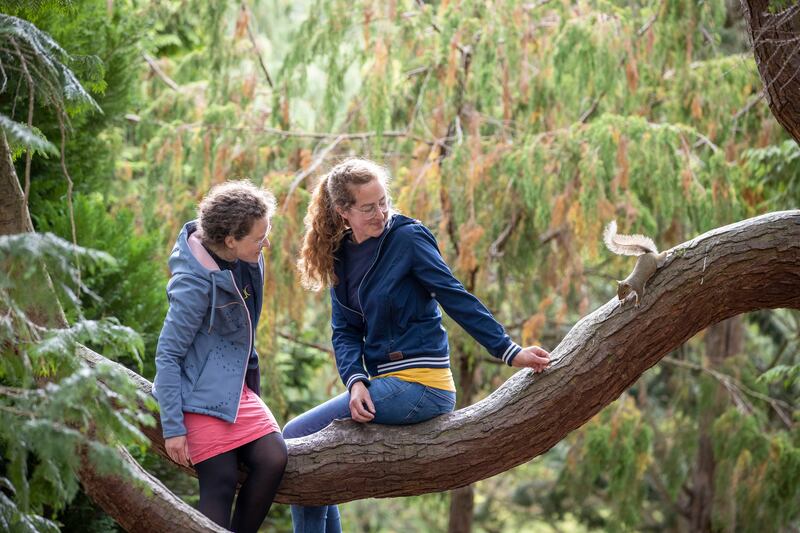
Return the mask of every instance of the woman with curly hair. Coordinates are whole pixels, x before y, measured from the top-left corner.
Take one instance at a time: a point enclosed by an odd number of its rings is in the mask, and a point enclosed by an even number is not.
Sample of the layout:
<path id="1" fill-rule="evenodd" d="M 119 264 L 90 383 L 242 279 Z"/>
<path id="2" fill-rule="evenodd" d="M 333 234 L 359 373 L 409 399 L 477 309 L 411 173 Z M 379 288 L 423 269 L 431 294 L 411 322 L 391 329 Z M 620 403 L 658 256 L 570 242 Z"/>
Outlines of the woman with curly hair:
<path id="1" fill-rule="evenodd" d="M 198 206 L 198 219 L 187 223 L 180 233 L 169 260 L 171 278 L 167 286 L 169 309 L 158 341 L 153 392 L 158 401 L 167 454 L 177 463 L 196 468 L 199 481 L 199 510 L 218 525 L 237 532 L 256 532 L 269 511 L 287 462 L 286 446 L 273 415 L 261 399 L 258 355 L 253 344 L 261 309 L 264 278 L 263 248 L 269 246 L 270 220 L 275 210 L 275 200 L 272 194 L 245 181 L 232 181 L 213 187 Z M 239 492 L 232 519 L 231 511 L 238 481 L 240 462 L 248 468 L 248 474 Z"/>
<path id="2" fill-rule="evenodd" d="M 440 254 L 434 235 L 422 223 L 392 211 L 387 187 L 389 175 L 381 166 L 365 159 L 350 159 L 334 167 L 317 185 L 305 220 L 306 232 L 298 265 L 303 285 L 311 290 L 330 289 L 332 312 L 332 339 L 337 367 L 347 392 L 295 418 L 284 427 L 285 438 L 296 438 L 315 433 L 336 419 L 351 418 L 360 423 L 413 424 L 453 411 L 456 394 L 450 365 L 448 340 L 439 306 L 493 355 L 508 365 L 543 370 L 549 362 L 549 353 L 537 346 L 524 348 L 513 342 L 487 308 L 455 278 Z M 334 506 L 292 506 L 294 532 L 341 532 L 338 508 Z"/>

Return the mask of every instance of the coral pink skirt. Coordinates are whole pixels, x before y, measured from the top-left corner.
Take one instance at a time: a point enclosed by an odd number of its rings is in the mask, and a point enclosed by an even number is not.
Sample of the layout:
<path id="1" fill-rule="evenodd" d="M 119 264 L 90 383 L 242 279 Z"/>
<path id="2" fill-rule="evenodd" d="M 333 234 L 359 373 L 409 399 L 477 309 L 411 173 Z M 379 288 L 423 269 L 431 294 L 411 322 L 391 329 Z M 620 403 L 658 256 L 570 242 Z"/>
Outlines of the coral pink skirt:
<path id="1" fill-rule="evenodd" d="M 187 441 L 191 462 L 195 464 L 220 454 L 237 448 L 270 433 L 281 431 L 272 413 L 259 396 L 244 385 L 239 406 L 238 414 L 234 423 L 230 423 L 213 416 L 184 412 L 184 423 L 187 430 Z"/>

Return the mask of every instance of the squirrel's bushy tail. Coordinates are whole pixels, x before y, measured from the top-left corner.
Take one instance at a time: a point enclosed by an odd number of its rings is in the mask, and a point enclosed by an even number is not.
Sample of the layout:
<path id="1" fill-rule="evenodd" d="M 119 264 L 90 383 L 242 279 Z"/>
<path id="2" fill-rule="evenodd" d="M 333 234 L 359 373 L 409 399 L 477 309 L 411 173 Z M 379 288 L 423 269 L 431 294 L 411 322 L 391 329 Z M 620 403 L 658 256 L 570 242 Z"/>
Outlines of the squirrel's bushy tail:
<path id="1" fill-rule="evenodd" d="M 639 255 L 650 252 L 658 254 L 658 250 L 653 240 L 643 235 L 621 235 L 617 234 L 617 223 L 613 219 L 607 226 L 604 232 L 603 238 L 605 243 L 609 250 L 616 254 L 623 255 Z"/>

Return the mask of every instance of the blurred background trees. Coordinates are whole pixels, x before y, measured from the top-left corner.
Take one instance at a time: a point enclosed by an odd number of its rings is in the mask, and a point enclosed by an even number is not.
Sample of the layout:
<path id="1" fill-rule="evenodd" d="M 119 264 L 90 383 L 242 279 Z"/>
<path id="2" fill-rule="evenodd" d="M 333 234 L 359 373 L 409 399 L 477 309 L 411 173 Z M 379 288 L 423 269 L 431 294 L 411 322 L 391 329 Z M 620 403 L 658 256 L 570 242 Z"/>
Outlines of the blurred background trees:
<path id="1" fill-rule="evenodd" d="M 267 260 L 264 312 L 258 339 L 265 399 L 281 423 L 342 390 L 330 356 L 328 295 L 301 291 L 293 269 L 302 233 L 302 218 L 316 177 L 347 155 L 373 158 L 391 169 L 394 206 L 433 228 L 446 258 L 466 287 L 482 299 L 518 341 L 553 348 L 577 320 L 615 295 L 615 283 L 633 264 L 606 251 L 599 240 L 604 224 L 616 217 L 622 232 L 646 233 L 665 249 L 706 230 L 761 213 L 800 205 L 800 149 L 775 120 L 767 106 L 739 4 L 728 0 L 578 1 L 316 1 L 62 0 L 2 3 L 0 117 L 36 229 L 111 255 L 113 262 L 77 261 L 72 272 L 85 287 L 67 309 L 69 321 L 115 319 L 139 333 L 141 341 L 110 343 L 97 334 L 87 342 L 152 379 L 155 345 L 165 311 L 166 258 L 177 233 L 211 184 L 244 176 L 273 189 L 281 203 Z M 800 482 L 800 444 L 797 425 L 800 313 L 777 309 L 734 318 L 706 330 L 653 368 L 616 402 L 545 455 L 507 473 L 455 492 L 403 499 L 354 502 L 342 508 L 347 531 L 745 530 L 797 528 Z M 32 449 L 25 472 L 11 454 L 16 434 L 3 437 L 2 476 L 10 509 L 55 520 L 66 530 L 115 527 L 86 498 L 64 489 L 54 503 L 21 497 L 38 461 L 61 465 L 56 452 Z M 511 374 L 454 324 L 449 325 L 460 407 L 486 396 Z M 141 462 L 191 504 L 196 500 L 196 483 L 142 449 L 134 434 L 125 439 Z M 77 87 L 62 72 L 55 86 L 14 42 L 36 54 L 49 53 L 76 77 Z M 4 407 L 14 407 L 13 389 L 33 389 L 36 367 L 23 378 L 6 369 L 0 375 Z M 21 19 L 51 38 L 61 49 L 38 50 L 17 34 Z M 288 529 L 288 509 L 276 505 L 264 529 Z M 52 373 L 57 384 L 75 377 L 74 366 Z M 33 94 L 31 128 L 15 138 L 9 132 L 27 124 Z M 774 3 L 773 11 L 796 17 L 793 6 Z M 12 274 L 1 289 L 31 282 Z M 3 351 L 19 334 L 16 328 L 3 337 Z M 37 256 L 19 256 L 29 268 Z"/>

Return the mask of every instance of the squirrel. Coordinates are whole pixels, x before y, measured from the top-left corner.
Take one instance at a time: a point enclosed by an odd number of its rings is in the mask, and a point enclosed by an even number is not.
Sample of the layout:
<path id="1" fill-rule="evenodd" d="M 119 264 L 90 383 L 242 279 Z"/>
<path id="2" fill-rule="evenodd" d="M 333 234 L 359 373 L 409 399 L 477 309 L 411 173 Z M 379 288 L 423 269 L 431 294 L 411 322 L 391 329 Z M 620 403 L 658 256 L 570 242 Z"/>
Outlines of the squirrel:
<path id="1" fill-rule="evenodd" d="M 646 283 L 661 266 L 666 262 L 667 251 L 659 253 L 653 240 L 643 235 L 617 235 L 617 225 L 615 219 L 609 223 L 604 232 L 603 238 L 606 246 L 612 252 L 619 255 L 626 255 L 639 256 L 632 273 L 624 280 L 618 281 L 618 287 L 617 294 L 620 301 L 624 301 L 632 292 L 635 296 L 635 307 L 639 308 L 640 300 L 644 295 Z"/>

